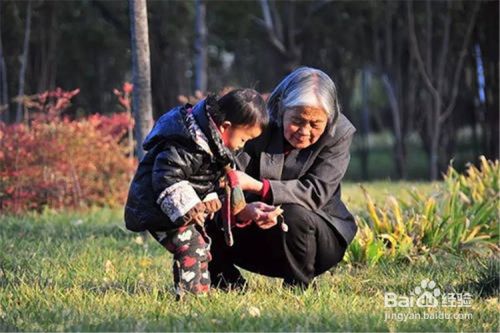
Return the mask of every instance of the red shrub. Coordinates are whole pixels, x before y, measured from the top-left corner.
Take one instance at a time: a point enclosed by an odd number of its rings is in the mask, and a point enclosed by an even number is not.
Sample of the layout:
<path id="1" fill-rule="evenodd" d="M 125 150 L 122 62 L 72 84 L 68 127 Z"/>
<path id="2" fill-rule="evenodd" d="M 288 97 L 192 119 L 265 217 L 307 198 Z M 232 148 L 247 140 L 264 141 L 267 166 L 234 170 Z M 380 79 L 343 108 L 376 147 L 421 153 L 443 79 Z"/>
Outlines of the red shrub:
<path id="1" fill-rule="evenodd" d="M 67 96 L 60 92 L 64 99 L 58 98 L 52 103 L 51 112 L 42 112 L 35 116 L 29 125 L 25 124 L 6 125 L 0 122 L 0 211 L 17 213 L 27 210 L 40 209 L 46 206 L 53 208 L 79 207 L 89 205 L 115 205 L 124 203 L 130 179 L 136 163 L 134 159 L 129 158 L 130 146 L 126 139 L 126 133 L 133 123 L 131 117 L 125 113 L 116 114 L 112 116 L 93 115 L 85 119 L 72 121 L 55 116 L 61 114 L 53 106 L 63 103 L 67 106 L 71 97 L 64 101 Z"/>

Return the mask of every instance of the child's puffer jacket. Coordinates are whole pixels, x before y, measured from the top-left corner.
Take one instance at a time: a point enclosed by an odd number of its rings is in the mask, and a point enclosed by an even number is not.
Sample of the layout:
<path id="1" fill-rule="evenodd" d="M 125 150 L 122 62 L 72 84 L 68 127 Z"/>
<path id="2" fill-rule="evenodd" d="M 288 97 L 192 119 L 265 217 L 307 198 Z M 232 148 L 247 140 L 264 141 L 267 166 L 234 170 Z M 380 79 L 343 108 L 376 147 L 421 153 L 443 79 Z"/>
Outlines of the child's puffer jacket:
<path id="1" fill-rule="evenodd" d="M 228 149 L 223 145 L 215 126 L 207 116 L 207 107 L 217 107 L 215 99 L 208 99 L 200 102 L 189 111 L 190 105 L 175 108 L 160 117 L 143 143 L 143 147 L 147 152 L 141 161 L 130 186 L 124 215 L 127 229 L 138 232 L 146 230 L 159 231 L 165 231 L 180 227 L 175 222 L 208 195 L 217 190 L 218 181 L 224 173 L 223 169 L 225 165 L 233 163 L 233 157 Z"/>

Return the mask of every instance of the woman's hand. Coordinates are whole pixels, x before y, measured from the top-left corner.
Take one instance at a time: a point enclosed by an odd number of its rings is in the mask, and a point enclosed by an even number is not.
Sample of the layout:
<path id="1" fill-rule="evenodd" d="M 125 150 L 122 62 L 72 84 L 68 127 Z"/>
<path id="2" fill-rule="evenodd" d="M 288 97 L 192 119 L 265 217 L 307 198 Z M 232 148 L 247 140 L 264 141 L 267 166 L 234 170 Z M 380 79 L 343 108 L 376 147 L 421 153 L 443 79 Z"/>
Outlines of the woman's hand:
<path id="1" fill-rule="evenodd" d="M 284 211 L 279 207 L 277 207 L 260 202 L 253 202 L 247 204 L 245 208 L 237 215 L 237 220 L 242 221 L 253 221 L 262 229 L 269 229 L 277 224 L 277 216 L 281 214 Z"/>
<path id="2" fill-rule="evenodd" d="M 263 184 L 262 182 L 250 176 L 244 172 L 243 171 L 235 170 L 240 185 L 243 191 L 247 191 L 258 194 L 262 190 Z"/>

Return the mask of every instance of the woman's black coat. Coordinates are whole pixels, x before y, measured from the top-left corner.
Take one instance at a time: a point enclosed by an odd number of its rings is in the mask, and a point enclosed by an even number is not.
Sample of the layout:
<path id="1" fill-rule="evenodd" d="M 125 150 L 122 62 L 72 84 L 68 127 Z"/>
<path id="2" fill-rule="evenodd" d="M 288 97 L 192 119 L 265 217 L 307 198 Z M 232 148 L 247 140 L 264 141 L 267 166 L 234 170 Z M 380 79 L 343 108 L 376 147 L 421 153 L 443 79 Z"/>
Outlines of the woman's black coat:
<path id="1" fill-rule="evenodd" d="M 347 209 L 341 199 L 340 183 L 347 169 L 350 158 L 349 148 L 355 131 L 354 127 L 344 115 L 340 116 L 335 126 L 328 126 L 323 134 L 316 143 L 305 149 L 292 151 L 285 157 L 283 148 L 284 144 L 283 129 L 272 124 L 261 136 L 247 143 L 243 152 L 237 156 L 237 162 L 239 169 L 256 178 L 266 178 L 270 180 L 272 204 L 277 205 L 288 203 L 300 205 L 317 213 L 340 233 L 348 245 L 355 236 L 357 229 L 353 216 Z"/>

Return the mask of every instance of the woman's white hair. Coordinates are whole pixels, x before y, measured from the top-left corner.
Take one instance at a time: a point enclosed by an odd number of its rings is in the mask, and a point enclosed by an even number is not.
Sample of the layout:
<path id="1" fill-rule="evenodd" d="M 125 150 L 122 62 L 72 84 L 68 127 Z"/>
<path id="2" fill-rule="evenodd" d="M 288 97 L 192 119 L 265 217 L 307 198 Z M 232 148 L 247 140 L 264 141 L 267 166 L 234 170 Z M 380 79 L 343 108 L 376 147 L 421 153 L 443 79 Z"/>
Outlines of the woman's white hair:
<path id="1" fill-rule="evenodd" d="M 267 105 L 268 110 L 271 121 L 276 123 L 280 126 L 282 125 L 283 115 L 286 110 L 297 106 L 320 108 L 324 110 L 327 115 L 329 120 L 329 124 L 333 125 L 336 121 L 340 113 L 340 107 L 338 99 L 336 86 L 330 77 L 322 71 L 311 67 L 300 67 L 292 72 L 281 81 L 271 94 L 268 100 Z"/>

